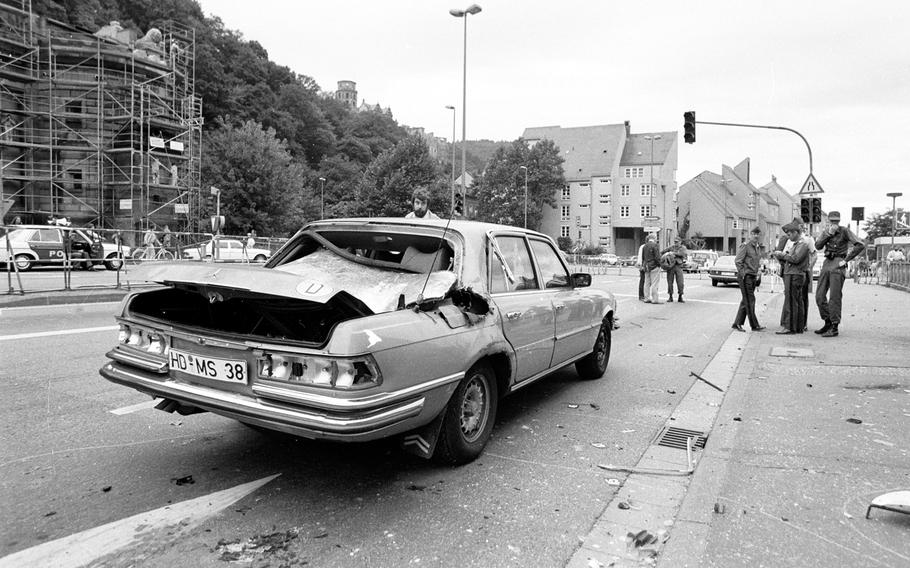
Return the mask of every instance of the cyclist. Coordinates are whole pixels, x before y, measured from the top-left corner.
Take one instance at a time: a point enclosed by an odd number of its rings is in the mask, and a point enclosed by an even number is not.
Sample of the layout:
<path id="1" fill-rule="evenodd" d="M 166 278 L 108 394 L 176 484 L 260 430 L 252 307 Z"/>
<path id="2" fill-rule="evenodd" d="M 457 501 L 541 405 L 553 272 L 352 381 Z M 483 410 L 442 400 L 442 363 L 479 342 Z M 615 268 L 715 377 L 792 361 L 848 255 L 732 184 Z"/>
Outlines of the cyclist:
<path id="1" fill-rule="evenodd" d="M 154 230 L 155 226 L 154 224 L 150 224 L 143 238 L 143 242 L 145 249 L 145 253 L 143 254 L 143 258 L 148 259 L 155 259 L 156 248 L 161 244 Z"/>

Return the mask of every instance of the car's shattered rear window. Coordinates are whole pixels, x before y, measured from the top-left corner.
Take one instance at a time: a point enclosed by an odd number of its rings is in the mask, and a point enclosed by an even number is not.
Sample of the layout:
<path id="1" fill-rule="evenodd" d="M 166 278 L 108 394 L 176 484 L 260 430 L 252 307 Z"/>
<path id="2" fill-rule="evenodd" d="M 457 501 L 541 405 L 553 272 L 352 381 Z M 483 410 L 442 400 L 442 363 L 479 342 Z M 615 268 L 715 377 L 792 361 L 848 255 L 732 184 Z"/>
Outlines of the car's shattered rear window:
<path id="1" fill-rule="evenodd" d="M 337 292 L 344 291 L 363 302 L 375 313 L 393 311 L 399 306 L 402 294 L 404 306 L 422 299 L 443 298 L 456 281 L 456 274 L 447 270 L 439 270 L 426 273 L 398 272 L 394 270 L 371 267 L 348 260 L 328 250 L 320 249 L 307 255 L 275 267 L 275 269 L 297 275 L 316 285 L 327 286 Z"/>

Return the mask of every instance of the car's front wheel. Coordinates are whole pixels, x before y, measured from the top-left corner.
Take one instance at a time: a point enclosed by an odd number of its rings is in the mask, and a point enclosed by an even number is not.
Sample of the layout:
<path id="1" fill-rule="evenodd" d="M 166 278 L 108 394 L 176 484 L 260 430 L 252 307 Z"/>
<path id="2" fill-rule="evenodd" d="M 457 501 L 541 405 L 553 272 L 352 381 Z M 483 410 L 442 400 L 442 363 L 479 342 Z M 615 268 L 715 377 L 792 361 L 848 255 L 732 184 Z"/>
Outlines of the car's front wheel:
<path id="1" fill-rule="evenodd" d="M 264 263 L 266 260 L 266 256 L 261 254 L 259 254 L 254 257 L 253 261 L 259 263 Z"/>
<path id="2" fill-rule="evenodd" d="M 472 461 L 480 455 L 490 436 L 495 422 L 498 402 L 497 384 L 492 370 L 486 363 L 478 363 L 468 371 L 456 390 L 444 411 L 443 422 L 434 456 L 439 461 L 450 464 L 463 464 Z"/>
<path id="3" fill-rule="evenodd" d="M 611 337 L 611 326 L 609 320 L 604 320 L 600 327 L 592 352 L 583 358 L 576 362 L 576 370 L 581 378 L 587 380 L 596 379 L 602 377 L 606 370 L 608 365 L 611 349 L 612 338 Z"/>
<path id="4" fill-rule="evenodd" d="M 108 256 L 107 256 L 104 262 L 104 265 L 107 270 L 113 271 L 117 270 L 121 268 L 123 264 L 123 258 L 116 253 L 114 253 Z"/>
<path id="5" fill-rule="evenodd" d="M 21 271 L 28 271 L 32 266 L 33 259 L 25 254 L 19 254 L 14 257 L 17 268 Z"/>

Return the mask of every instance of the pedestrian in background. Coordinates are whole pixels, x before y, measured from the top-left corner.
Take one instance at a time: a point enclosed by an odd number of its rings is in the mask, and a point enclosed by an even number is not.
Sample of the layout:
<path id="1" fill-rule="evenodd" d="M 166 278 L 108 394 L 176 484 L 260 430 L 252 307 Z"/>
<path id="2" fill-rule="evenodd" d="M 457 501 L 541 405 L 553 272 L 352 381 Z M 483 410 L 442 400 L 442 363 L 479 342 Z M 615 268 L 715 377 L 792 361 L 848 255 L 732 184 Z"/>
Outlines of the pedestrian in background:
<path id="1" fill-rule="evenodd" d="M 661 270 L 659 249 L 656 243 L 656 237 L 650 233 L 642 251 L 642 261 L 645 272 L 645 303 L 662 304 L 659 300 L 659 278 Z"/>
<path id="2" fill-rule="evenodd" d="M 741 245 L 735 258 L 735 265 L 737 269 L 737 280 L 741 293 L 741 301 L 732 328 L 737 331 L 744 332 L 743 325 L 747 317 L 752 331 L 761 331 L 766 328 L 759 324 L 755 311 L 755 301 L 754 290 L 761 266 L 762 259 L 765 254 L 764 245 L 760 242 L 762 233 L 760 227 L 754 227 L 750 234 L 750 239 Z"/>
<path id="3" fill-rule="evenodd" d="M 671 262 L 669 269 L 667 269 L 668 302 L 673 302 L 674 286 L 674 280 L 676 283 L 676 288 L 678 292 L 678 302 L 684 303 L 683 295 L 684 289 L 684 275 L 683 266 L 687 259 L 687 249 L 681 242 L 680 237 L 674 237 L 674 244 L 660 252 L 661 256 L 672 253 Z"/>
<path id="4" fill-rule="evenodd" d="M 820 316 L 825 321 L 824 326 L 814 332 L 825 337 L 837 337 L 839 332 L 838 327 L 841 320 L 842 300 L 842 291 L 845 278 L 847 263 L 862 252 L 866 246 L 852 232 L 848 227 L 839 227 L 840 215 L 839 211 L 832 211 L 827 214 L 829 223 L 816 240 L 816 248 L 824 251 L 825 260 L 821 269 L 815 297 Z"/>
<path id="5" fill-rule="evenodd" d="M 644 286 L 646 278 L 646 272 L 643 263 L 643 250 L 646 244 L 642 244 L 638 249 L 636 266 L 639 268 L 639 276 L 638 291 L 639 301 L 645 301 Z"/>
<path id="6" fill-rule="evenodd" d="M 774 256 L 783 263 L 785 303 L 788 310 L 788 318 L 786 329 L 780 330 L 776 334 L 803 334 L 802 322 L 804 317 L 803 313 L 806 308 L 804 301 L 804 291 L 806 267 L 808 262 L 809 252 L 806 244 L 802 241 L 800 227 L 791 223 L 784 227 L 789 239 L 793 243 L 789 252 L 775 251 Z"/>

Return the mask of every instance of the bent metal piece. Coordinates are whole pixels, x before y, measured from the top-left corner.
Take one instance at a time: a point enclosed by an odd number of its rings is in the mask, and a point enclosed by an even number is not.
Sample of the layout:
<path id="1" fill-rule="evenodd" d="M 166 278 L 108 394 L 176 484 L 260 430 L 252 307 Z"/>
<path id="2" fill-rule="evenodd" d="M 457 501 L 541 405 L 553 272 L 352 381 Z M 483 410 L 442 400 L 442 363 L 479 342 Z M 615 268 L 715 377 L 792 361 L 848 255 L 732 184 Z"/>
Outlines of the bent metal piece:
<path id="1" fill-rule="evenodd" d="M 867 509 L 866 518 L 868 519 L 870 515 L 871 509 L 875 508 L 897 513 L 910 514 L 910 491 L 897 491 L 884 494 L 874 498 Z"/>

